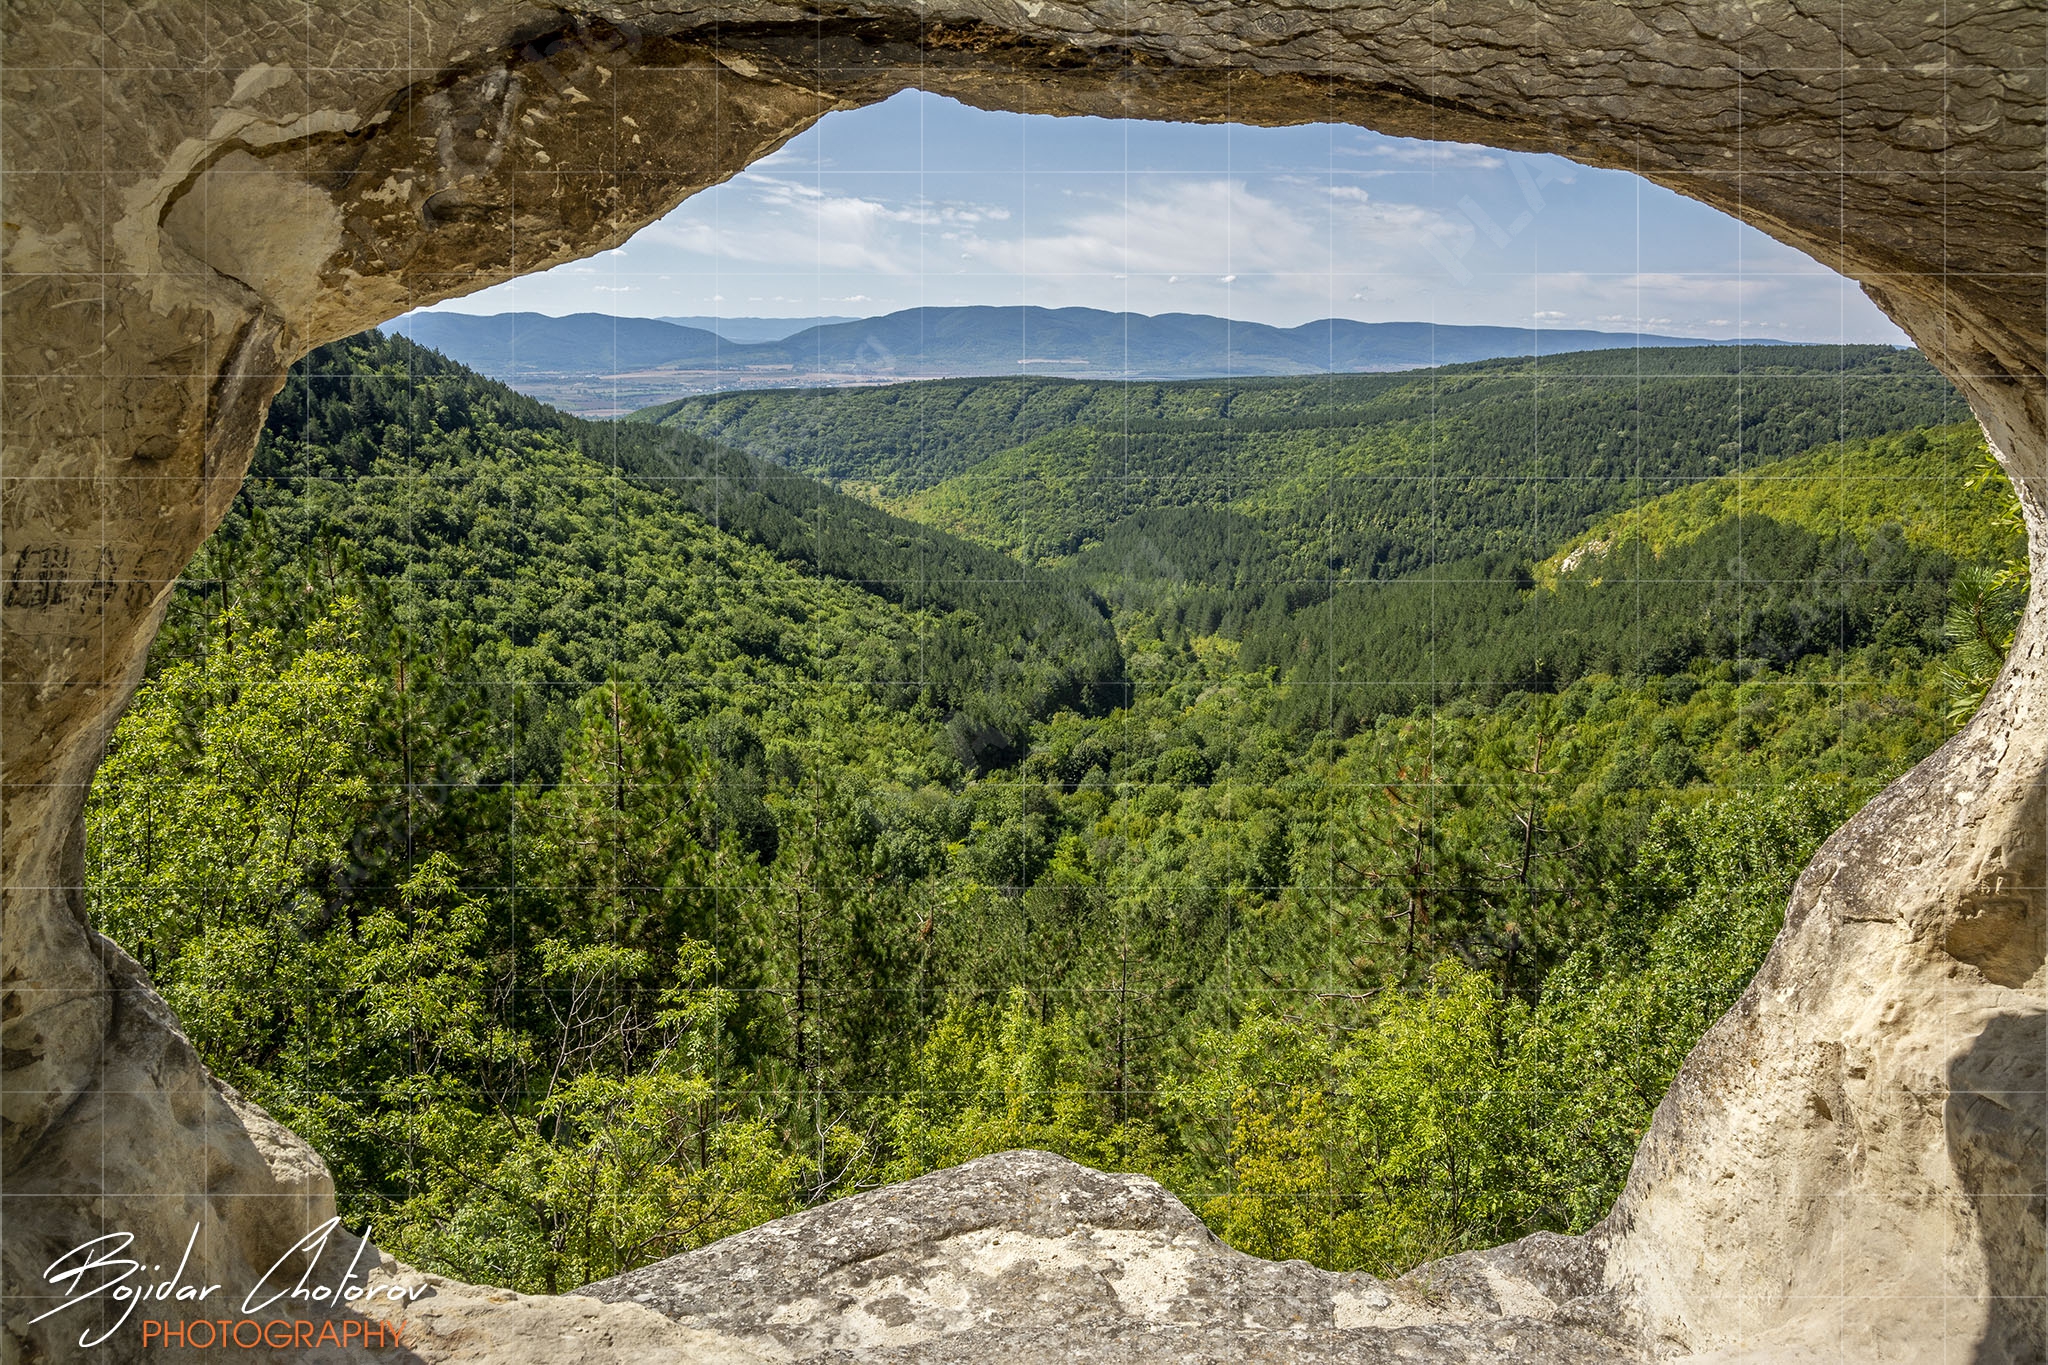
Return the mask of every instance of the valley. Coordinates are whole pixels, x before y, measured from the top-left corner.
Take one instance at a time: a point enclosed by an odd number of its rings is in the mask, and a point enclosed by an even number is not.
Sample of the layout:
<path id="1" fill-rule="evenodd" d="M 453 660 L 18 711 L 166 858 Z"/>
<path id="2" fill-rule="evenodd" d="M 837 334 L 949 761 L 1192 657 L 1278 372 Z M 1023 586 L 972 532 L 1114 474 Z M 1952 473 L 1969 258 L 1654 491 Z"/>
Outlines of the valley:
<path id="1" fill-rule="evenodd" d="M 1995 667 L 2019 534 L 1974 424 L 1919 356 L 1886 348 L 1699 348 L 1480 362 L 1417 373 L 1154 383 L 1010 379 L 691 397 L 616 423 L 573 418 L 409 342 L 372 333 L 321 349 L 293 370 L 232 513 L 179 586 L 143 691 L 116 733 L 87 814 L 91 914 L 149 969 L 211 1067 L 315 1144 L 335 1172 L 345 1214 L 398 1256 L 471 1280 L 554 1293 L 846 1194 L 1017 1146 L 1158 1177 L 1237 1248 L 1381 1274 L 1539 1229 L 1581 1231 L 1608 1210 L 1651 1112 L 1691 1045 L 1740 993 L 1778 929 L 1791 880 L 1830 830 L 1948 735 Z"/>

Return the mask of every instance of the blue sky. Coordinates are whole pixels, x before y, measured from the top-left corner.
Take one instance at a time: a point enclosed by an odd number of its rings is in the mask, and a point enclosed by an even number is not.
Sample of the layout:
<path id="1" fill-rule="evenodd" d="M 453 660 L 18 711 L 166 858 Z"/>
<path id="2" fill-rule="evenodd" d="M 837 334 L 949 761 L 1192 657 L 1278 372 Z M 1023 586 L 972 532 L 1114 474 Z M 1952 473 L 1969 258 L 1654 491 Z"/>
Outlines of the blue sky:
<path id="1" fill-rule="evenodd" d="M 1274 129 L 990 113 L 915 91 L 876 106 L 833 115 L 733 180 L 696 196 L 616 250 L 440 305 L 462 311 L 747 316 L 874 315 L 911 307 L 968 304 L 1080 305 L 1146 313 L 1199 312 L 1288 326 L 1324 317 L 1646 330 L 1696 336 L 1904 342 L 1904 336 L 1851 284 L 1814 261 L 1717 212 L 1622 172 L 1592 170 L 1558 158 L 1394 138 L 1336 124 Z"/>

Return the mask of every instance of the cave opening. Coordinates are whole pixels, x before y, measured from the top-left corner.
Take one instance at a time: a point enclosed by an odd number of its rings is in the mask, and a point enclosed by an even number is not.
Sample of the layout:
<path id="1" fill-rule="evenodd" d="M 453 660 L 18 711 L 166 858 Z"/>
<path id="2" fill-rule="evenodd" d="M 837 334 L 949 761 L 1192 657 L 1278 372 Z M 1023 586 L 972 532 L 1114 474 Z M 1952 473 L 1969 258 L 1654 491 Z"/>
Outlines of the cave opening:
<path id="1" fill-rule="evenodd" d="M 903 41 L 889 27 L 662 37 L 613 26 L 449 51 L 441 72 L 335 114 L 334 74 L 247 63 L 228 102 L 307 99 L 296 123 L 270 110 L 210 151 L 181 150 L 106 240 L 156 292 L 120 297 L 132 401 L 52 388 L 43 408 L 11 398 L 10 433 L 69 433 L 10 527 L 89 450 L 131 450 L 95 520 L 97 559 L 68 544 L 9 556 L 9 798 L 10 957 L 38 1044 L 10 1055 L 11 1198 L 78 1185 L 52 1134 L 155 1092 L 208 1117 L 210 1185 L 250 1197 L 224 1264 L 322 1207 L 325 1171 L 172 1045 L 172 1086 L 106 1080 L 155 1046 L 148 984 L 75 929 L 121 924 L 212 1069 L 309 1138 L 410 1257 L 553 1294 L 827 1197 L 1021 1145 L 1156 1174 L 1241 1249 L 1391 1278 L 1418 1262 L 1539 1230 L 1579 1233 L 1605 1292 L 1717 1341 L 1658 1239 L 1715 1204 L 1688 1186 L 1675 1117 L 1636 1144 L 1668 1079 L 1693 1124 L 1730 1124 L 1729 1090 L 1812 1089 L 1763 1162 L 1825 1171 L 1836 1124 L 1892 1093 L 1913 1067 L 1818 1005 L 1709 1031 L 1771 945 L 1792 879 L 1816 847 L 1846 912 L 1807 877 L 1758 991 L 1870 967 L 1817 950 L 1802 925 L 1944 914 L 1896 880 L 1882 822 L 1934 789 L 1926 766 L 1838 835 L 1841 819 L 1946 736 L 1905 722 L 1991 700 L 1936 764 L 1979 763 L 1990 811 L 1967 875 L 2002 915 L 1946 935 L 2003 965 L 2008 925 L 2039 928 L 2038 743 L 2013 748 L 2029 674 L 2023 514 L 2038 504 L 2038 327 L 1981 270 L 1934 291 L 1872 224 L 1900 181 L 1833 163 L 1833 206 L 1794 170 L 1721 174 L 1687 118 L 1646 111 L 1627 142 L 1567 93 L 1550 125 L 1475 100 L 1219 74 L 1064 66 L 1040 48 L 925 41 L 916 81 L 852 58 Z M 1123 367 L 1060 377 L 1022 313 L 1000 379 L 922 373 L 887 337 L 856 337 L 834 378 L 929 380 L 718 398 L 732 372 L 787 338 L 714 335 L 695 393 L 629 393 L 618 348 L 567 406 L 644 420 L 603 426 L 538 409 L 516 344 L 506 391 L 394 338 L 334 341 L 269 388 L 305 348 L 432 299 L 606 249 L 609 286 L 639 273 L 631 229 L 778 146 L 832 102 L 927 121 L 938 96 L 888 95 L 892 80 L 1027 108 L 1297 122 L 1312 108 L 1409 134 L 1443 125 L 1499 191 L 1431 204 L 1337 176 L 1331 127 L 1323 171 L 1151 170 L 1095 220 L 1005 236 L 996 195 L 882 191 L 886 168 L 727 186 L 808 221 L 819 263 L 805 319 L 825 319 L 827 250 L 856 270 L 875 225 L 916 227 L 919 249 L 1059 279 L 1073 301 L 1154 318 L 1153 283 L 1294 328 L 1346 310 L 1270 303 L 1292 275 L 1335 297 L 1345 236 L 1329 225 L 1324 270 L 1293 271 L 1301 194 L 1400 263 L 1372 277 L 1491 280 L 1486 254 L 1610 254 L 1597 221 L 1552 231 L 1563 195 L 1545 159 L 1473 148 L 1484 140 L 1634 166 L 1747 216 L 1865 281 L 1875 306 L 1837 280 L 1836 328 L 1888 315 L 1931 344 L 1932 367 L 1873 344 L 1731 362 L 1706 347 L 1631 346 L 1593 360 L 1466 358 L 1453 371 L 1252 375 L 1228 326 L 1219 373 L 1186 380 Z M 1602 314 L 1559 273 L 1515 302 L 1518 326 L 1654 321 L 1652 256 L 1687 244 L 1638 234 L 1633 313 Z M 1840 1065 L 1739 1079 L 1756 1043 L 1820 1029 Z M 67 288 L 63 203 L 37 217 L 20 298 Z M 1649 1027 L 1666 1052 L 1594 1084 L 1558 1058 Z M 1803 1285 L 1825 1238 L 1786 1206 L 1788 1259 L 1749 1273 Z M 1977 185 L 1993 265 L 2026 179 Z M 1864 1192 L 1879 1220 L 1940 1219 L 1967 1199 L 1901 1204 L 1895 1188 Z M 1950 1001 L 1981 1013 L 2029 986 L 2003 966 Z M 1590 1008 L 1576 1042 L 1546 985 L 1569 965 Z M 498 1201 L 498 1217 L 416 1180 L 434 1162 Z M 166 611 L 169 632 L 123 730 L 112 725 Z M 757 218 L 717 262 L 790 250 Z M 100 1159 L 107 1194 L 158 1157 Z M 345 1000 L 311 1056 L 305 1008 Z M 1530 1110 L 1558 1117 L 1530 1178 Z M 604 1190 L 604 1228 L 560 1212 Z M 2024 1342 L 2029 1317 L 2002 1311 L 1986 1332 Z M 378 810 L 369 755 L 404 798 Z M 1203 995 L 1203 969 L 1257 984 Z M 407 1057 L 396 1088 L 368 1056 Z"/>

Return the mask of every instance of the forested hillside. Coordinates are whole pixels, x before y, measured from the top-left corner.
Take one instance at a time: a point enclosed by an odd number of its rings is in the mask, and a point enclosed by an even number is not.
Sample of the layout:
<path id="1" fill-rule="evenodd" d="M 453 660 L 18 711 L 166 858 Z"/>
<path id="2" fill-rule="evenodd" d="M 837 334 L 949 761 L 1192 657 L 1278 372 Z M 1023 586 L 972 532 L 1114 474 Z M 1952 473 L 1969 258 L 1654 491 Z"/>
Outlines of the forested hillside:
<path id="1" fill-rule="evenodd" d="M 1941 422 L 1959 411 L 1954 393 L 1918 354 L 1871 346 L 1699 348 L 1496 361 L 1413 374 L 1140 385 L 1027 380 L 965 381 L 862 391 L 717 395 L 649 411 L 642 418 L 714 434 L 1031 563 L 1067 567 L 1120 609 L 1123 631 L 1191 638 L 1219 633 L 1244 645 L 1243 663 L 1300 683 L 1283 712 L 1295 722 L 1348 726 L 1452 697 L 1550 689 L 1591 673 L 1672 673 L 1696 659 L 1754 659 L 1775 667 L 1886 637 L 1937 646 L 1955 548 L 1968 561 L 1997 555 L 1994 511 L 1971 487 L 1973 424 L 1907 448 L 1880 435 Z M 1602 569 L 1558 577 L 1567 552 Z M 1682 537 L 1659 529 L 1677 517 L 1690 529 Z"/>
<path id="2" fill-rule="evenodd" d="M 1729 660 L 1776 668 L 1878 642 L 1938 650 L 1951 580 L 1962 565 L 2012 553 L 2012 534 L 1998 511 L 2002 489 L 1970 481 L 1986 457 L 1974 423 L 1830 446 L 1750 475 L 1700 483 L 1604 520 L 1594 533 L 1535 567 L 1505 555 L 1476 557 L 1384 583 L 1345 586 L 1291 613 L 1272 600 L 1245 629 L 1245 663 L 1275 668 L 1296 683 L 1296 704 L 1310 707 L 1320 723 L 1343 726 L 1458 695 L 1496 697 L 1515 690 L 1547 691 L 1590 674 L 1672 675 L 1702 661 Z"/>
<path id="3" fill-rule="evenodd" d="M 1719 476 L 1823 444 L 1966 417 L 1952 390 L 1917 353 L 1868 347 L 1699 347 L 1495 361 L 1404 374 L 1126 384 L 1041 379 L 959 380 L 861 390 L 758 392 L 706 396 L 646 411 L 640 418 L 695 431 L 857 490 L 918 520 L 965 534 L 1034 562 L 1054 561 L 1129 539 L 1131 518 L 1175 511 L 1198 547 L 1212 540 L 1207 514 L 1235 513 L 1259 533 L 1217 588 L 1248 582 L 1385 578 L 1482 553 L 1538 554 L 1604 515 L 1697 479 Z M 1094 559 L 1117 577 L 1178 572 L 1183 545 L 1153 527 L 1156 556 Z"/>
<path id="4" fill-rule="evenodd" d="M 324 349 L 295 370 L 276 402 L 248 484 L 217 546 L 262 544 L 274 559 L 301 561 L 329 542 L 367 579 L 391 590 L 394 618 L 423 633 L 466 624 L 478 642 L 477 678 L 560 694 L 617 678 L 643 682 L 688 711 L 799 682 L 858 687 L 880 703 L 1015 725 L 1063 706 L 1095 711 L 1117 700 L 1121 658 L 1101 604 L 1073 580 L 1031 571 L 986 549 L 898 518 L 769 464 L 684 433 L 573 419 L 400 339 L 375 337 Z M 263 519 L 260 536 L 243 535 L 249 515 Z"/>
<path id="5" fill-rule="evenodd" d="M 1655 419 L 1596 383 L 1530 427 L 1530 376 L 1475 370 L 1464 416 L 1431 422 L 1425 392 L 1361 379 L 1341 404 L 1291 387 L 1237 386 L 1228 413 L 1197 414 L 1191 386 L 1133 387 L 1162 427 L 1151 460 L 1215 455 L 1264 479 L 1141 506 L 1030 565 L 842 497 L 800 475 L 679 431 L 571 420 L 408 344 L 369 336 L 327 347 L 293 371 L 235 511 L 179 588 L 143 690 L 115 734 L 90 803 L 88 867 L 94 921 L 148 965 L 211 1066 L 321 1147 L 349 1218 L 394 1254 L 474 1280 L 556 1291 L 676 1252 L 804 1205 L 1015 1145 L 1160 1177 L 1237 1247 L 1382 1273 L 1540 1228 L 1583 1229 L 1605 1212 L 1651 1111 L 1692 1042 L 1739 994 L 1775 933 L 1792 877 L 1829 830 L 1948 733 L 2011 641 L 2014 503 L 1968 428 L 1926 428 L 1948 400 L 1913 358 L 1872 352 L 1864 376 L 1788 374 L 1770 427 L 1712 383 Z M 1374 574 L 1290 599 L 1259 582 L 1314 539 L 1285 509 L 1291 459 L 1376 460 L 1467 461 L 1470 482 L 1587 483 L 1533 530 L 1518 493 L 1432 518 L 1389 498 Z M 903 455 L 928 493 L 967 468 L 965 435 L 942 456 Z M 1109 401 L 1103 386 L 1021 384 L 1017 405 Z M 1660 429 L 1657 479 L 1602 442 Z M 1318 427 L 1343 403 L 1386 417 Z M 1146 555 L 1159 572 L 1106 595 Z M 1029 441 L 1080 439 L 1049 417 Z"/>

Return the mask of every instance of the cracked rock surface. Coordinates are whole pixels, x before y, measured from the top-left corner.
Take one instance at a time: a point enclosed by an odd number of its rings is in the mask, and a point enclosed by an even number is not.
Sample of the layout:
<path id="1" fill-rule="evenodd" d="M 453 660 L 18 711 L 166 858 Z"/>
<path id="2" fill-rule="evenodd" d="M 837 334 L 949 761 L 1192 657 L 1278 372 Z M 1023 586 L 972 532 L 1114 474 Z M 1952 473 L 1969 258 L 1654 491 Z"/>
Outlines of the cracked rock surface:
<path id="1" fill-rule="evenodd" d="M 1577 1250 L 1533 1243 L 1431 1272 L 1493 1294 L 1411 1328 L 1342 1328 L 1336 1277 L 1231 1258 L 1133 1184 L 1017 1175 L 1033 1267 L 955 1276 L 960 1301 L 880 1296 L 858 1330 L 786 1278 L 792 1320 L 715 1349 L 939 1354 L 969 1339 L 973 1297 L 1036 1276 L 1053 1334 L 1061 1311 L 1201 1352 L 1434 1351 L 1393 1358 L 1485 1360 L 1566 1337 L 1695 1359 L 2038 1361 L 2048 1356 L 2042 1071 L 2048 869 L 2048 327 L 2044 327 L 2048 34 L 2037 0 L 1469 0 L 557 0 L 246 0 L 8 0 L 0 11 L 0 1142 L 0 1346 L 25 1361 L 81 1358 L 71 1335 L 34 1322 L 51 1257 L 110 1228 L 173 1247 L 200 1221 L 193 1280 L 247 1283 L 333 1206 L 318 1155 L 210 1078 L 135 964 L 89 930 L 83 902 L 82 806 L 99 751 L 137 681 L 173 581 L 229 506 L 282 373 L 304 351 L 417 306 L 601 251 L 822 118 L 916 85 L 991 109 L 1270 124 L 1328 121 L 1563 155 L 1634 172 L 1726 210 L 1857 280 L 1966 395 L 2021 494 L 2036 588 L 2004 674 L 1971 725 L 1837 833 L 1799 883 L 1781 940 L 1739 1006 L 1704 1038 L 1657 1114 L 1616 1210 Z M 710 1359 L 701 1310 L 524 1298 L 437 1282 L 429 1359 Z M 906 1229 L 913 1242 L 996 1266 L 1012 1233 L 945 1218 Z M 1195 1310 L 1193 1287 L 1332 1316 L 1322 1336 L 1256 1304 L 1231 1326 Z M 1030 1192 L 1077 1180 L 1116 1215 L 1064 1224 Z M 1601 1293 L 1557 1300 L 1534 1264 L 1600 1265 Z M 697 1257 L 768 1256 L 788 1233 L 762 1229 Z M 1188 1267 L 1189 1302 L 1138 1287 L 1166 1263 Z M 851 1203 L 803 1216 L 853 1238 Z M 871 1197 L 893 1208 L 966 1176 Z"/>
<path id="2" fill-rule="evenodd" d="M 1593 1241 L 1542 1235 L 1504 1249 L 1442 1261 L 1393 1283 L 1246 1256 L 1225 1246 L 1188 1210 L 1149 1178 L 1097 1173 L 1043 1152 L 1004 1153 L 782 1220 L 579 1292 L 609 1302 L 638 1303 L 682 1324 L 745 1342 L 769 1358 L 787 1360 L 1168 1362 L 1190 1360 L 1273 1362 L 1634 1361 L 1641 1356 L 1617 1336 L 1613 1298 L 1603 1289 L 1600 1252 Z"/>

